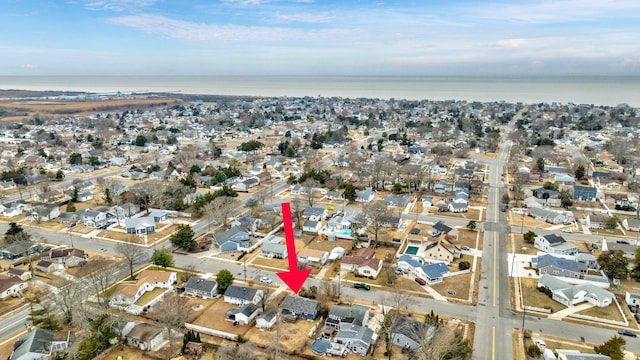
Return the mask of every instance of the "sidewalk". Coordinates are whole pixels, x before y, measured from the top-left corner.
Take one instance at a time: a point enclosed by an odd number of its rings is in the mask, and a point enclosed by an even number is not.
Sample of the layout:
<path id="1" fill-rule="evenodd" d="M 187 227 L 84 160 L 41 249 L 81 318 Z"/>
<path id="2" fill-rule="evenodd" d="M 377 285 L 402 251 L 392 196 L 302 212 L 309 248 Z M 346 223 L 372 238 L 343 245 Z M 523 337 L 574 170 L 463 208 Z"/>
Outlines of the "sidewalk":
<path id="1" fill-rule="evenodd" d="M 569 315 L 575 313 L 588 309 L 595 306 L 589 303 L 584 303 L 576 306 L 572 306 L 557 312 L 553 313 L 548 316 L 548 319 L 559 320 L 560 320 Z"/>

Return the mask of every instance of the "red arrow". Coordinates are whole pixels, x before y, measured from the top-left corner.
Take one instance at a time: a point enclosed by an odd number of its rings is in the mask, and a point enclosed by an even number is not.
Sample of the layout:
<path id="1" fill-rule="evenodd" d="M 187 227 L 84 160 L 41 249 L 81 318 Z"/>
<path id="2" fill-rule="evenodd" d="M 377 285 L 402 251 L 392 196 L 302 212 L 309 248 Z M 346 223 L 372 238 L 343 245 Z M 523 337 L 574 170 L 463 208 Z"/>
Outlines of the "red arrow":
<path id="1" fill-rule="evenodd" d="M 298 267 L 297 254 L 295 248 L 295 240 L 293 232 L 292 219 L 290 208 L 290 204 L 286 202 L 281 203 L 282 209 L 283 221 L 285 236 L 289 267 L 289 271 L 277 273 L 277 274 L 294 293 L 297 294 L 312 270 L 308 269 L 299 270 Z"/>

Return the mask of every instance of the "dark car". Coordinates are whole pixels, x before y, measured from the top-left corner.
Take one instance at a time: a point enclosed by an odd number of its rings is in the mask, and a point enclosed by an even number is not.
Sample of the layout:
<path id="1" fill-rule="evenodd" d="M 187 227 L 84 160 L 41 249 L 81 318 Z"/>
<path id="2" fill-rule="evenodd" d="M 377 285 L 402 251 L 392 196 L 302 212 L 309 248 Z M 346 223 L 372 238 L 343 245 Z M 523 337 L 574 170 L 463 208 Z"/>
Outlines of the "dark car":
<path id="1" fill-rule="evenodd" d="M 417 277 L 416 276 L 415 280 L 418 284 L 422 285 L 426 285 L 426 281 L 424 279 Z"/>
<path id="2" fill-rule="evenodd" d="M 618 332 L 618 334 L 633 337 L 637 337 L 637 334 L 635 332 L 625 329 L 619 329 Z"/>
<path id="3" fill-rule="evenodd" d="M 640 314 L 634 314 L 634 319 L 635 317 L 636 322 L 640 323 Z"/>
<path id="4" fill-rule="evenodd" d="M 356 283 L 355 285 L 354 283 L 354 288 L 359 289 L 368 290 L 366 291 L 370 290 L 370 286 L 368 284 L 364 283 Z"/>

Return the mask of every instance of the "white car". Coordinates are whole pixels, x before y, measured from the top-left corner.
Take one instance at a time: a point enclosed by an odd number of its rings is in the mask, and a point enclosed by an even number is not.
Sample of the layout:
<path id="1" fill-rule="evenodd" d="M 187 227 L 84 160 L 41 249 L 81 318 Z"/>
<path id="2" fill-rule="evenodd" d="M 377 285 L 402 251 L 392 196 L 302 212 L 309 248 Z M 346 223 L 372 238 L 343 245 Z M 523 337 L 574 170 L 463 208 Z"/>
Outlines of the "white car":
<path id="1" fill-rule="evenodd" d="M 571 233 L 573 232 L 572 229 L 563 229 L 562 232 L 567 233 Z"/>
<path id="2" fill-rule="evenodd" d="M 272 279 L 268 277 L 264 276 L 260 278 L 260 282 L 266 283 L 268 284 L 272 283 Z"/>

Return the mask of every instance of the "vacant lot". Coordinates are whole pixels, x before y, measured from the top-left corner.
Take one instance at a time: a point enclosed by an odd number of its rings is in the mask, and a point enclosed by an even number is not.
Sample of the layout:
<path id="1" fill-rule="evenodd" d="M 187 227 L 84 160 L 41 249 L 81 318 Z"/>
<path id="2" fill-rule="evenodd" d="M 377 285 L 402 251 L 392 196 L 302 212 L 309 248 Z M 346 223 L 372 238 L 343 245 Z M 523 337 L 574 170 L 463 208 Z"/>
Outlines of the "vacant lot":
<path id="1" fill-rule="evenodd" d="M 290 353 L 303 353 L 311 344 L 313 340 L 308 336 L 316 322 L 308 321 L 299 319 L 295 323 L 284 322 L 277 324 L 270 330 L 262 330 L 252 327 L 244 336 L 250 339 L 251 342 L 268 349 L 273 349 L 277 339 L 277 327 L 280 326 L 280 348 Z"/>
<path id="2" fill-rule="evenodd" d="M 250 325 L 241 325 L 233 326 L 233 322 L 226 320 L 226 312 L 232 308 L 237 309 L 239 306 L 230 304 L 224 302 L 222 297 L 211 300 L 211 304 L 199 314 L 199 315 L 193 322 L 193 324 L 233 334 L 245 336 L 246 332 L 254 326 Z"/>

